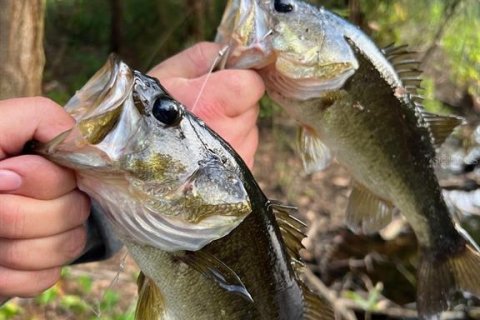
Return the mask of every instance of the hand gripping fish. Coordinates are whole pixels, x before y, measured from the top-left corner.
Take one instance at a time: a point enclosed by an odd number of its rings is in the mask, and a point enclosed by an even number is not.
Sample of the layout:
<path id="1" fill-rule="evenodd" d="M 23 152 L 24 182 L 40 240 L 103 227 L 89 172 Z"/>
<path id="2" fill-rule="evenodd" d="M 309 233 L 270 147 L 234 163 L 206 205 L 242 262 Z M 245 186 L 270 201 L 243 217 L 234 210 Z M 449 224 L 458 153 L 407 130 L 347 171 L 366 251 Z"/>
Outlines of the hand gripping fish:
<path id="1" fill-rule="evenodd" d="M 419 242 L 418 287 L 417 299 L 419 312 L 422 318 L 436 318 L 441 311 L 447 309 L 449 294 L 460 289 L 480 296 L 480 255 L 457 230 L 452 221 L 434 172 L 435 150 L 462 120 L 456 117 L 436 115 L 426 112 L 418 101 L 416 85 L 420 83 L 418 64 L 408 56 L 403 47 L 391 47 L 381 50 L 359 29 L 332 13 L 297 0 L 230 0 L 218 29 L 217 42 L 230 45 L 230 54 L 225 64 L 229 68 L 254 68 L 263 76 L 269 96 L 297 120 L 302 128 L 299 144 L 304 165 L 309 172 L 325 168 L 333 156 L 350 171 L 354 181 L 347 210 L 347 223 L 352 230 L 367 233 L 374 232 L 386 226 L 391 220 L 394 209 L 399 209 L 412 226 Z"/>
<path id="2" fill-rule="evenodd" d="M 333 319 L 332 308 L 309 290 L 299 279 L 303 265 L 298 255 L 303 235 L 301 222 L 289 216 L 287 208 L 267 200 L 244 163 L 229 145 L 169 95 L 157 80 L 132 70 L 117 58 L 111 57 L 107 63 L 64 107 L 76 119 L 76 126 L 36 150 L 50 160 L 75 170 L 79 187 L 99 204 L 142 271 L 138 281 L 139 295 L 136 318 L 141 320 L 230 319 Z"/>

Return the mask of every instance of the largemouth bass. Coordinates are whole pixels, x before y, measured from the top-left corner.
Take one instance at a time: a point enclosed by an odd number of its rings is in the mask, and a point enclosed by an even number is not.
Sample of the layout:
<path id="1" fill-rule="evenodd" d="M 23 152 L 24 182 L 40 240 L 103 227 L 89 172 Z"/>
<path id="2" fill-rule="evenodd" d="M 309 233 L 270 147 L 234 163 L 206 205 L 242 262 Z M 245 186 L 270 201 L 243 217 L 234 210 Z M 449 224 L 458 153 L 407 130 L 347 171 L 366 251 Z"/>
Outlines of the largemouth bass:
<path id="1" fill-rule="evenodd" d="M 157 80 L 133 70 L 113 56 L 108 62 L 69 102 L 65 108 L 76 120 L 74 128 L 60 135 L 46 145 L 37 147 L 38 152 L 55 162 L 75 170 L 79 187 L 98 202 L 142 271 L 139 280 L 139 301 L 137 307 L 137 320 L 172 319 L 334 319 L 329 305 L 311 292 L 299 279 L 302 264 L 299 259 L 302 223 L 288 215 L 287 208 L 269 201 L 259 188 L 245 164 L 229 145 L 169 95 Z"/>
<path id="2" fill-rule="evenodd" d="M 402 47 L 391 47 L 381 50 L 359 29 L 331 12 L 297 0 L 230 0 L 218 30 L 217 41 L 230 46 L 230 54 L 225 64 L 228 68 L 254 68 L 263 76 L 269 96 L 298 121 L 302 128 L 299 144 L 304 165 L 308 172 L 324 168 L 333 156 L 350 171 L 353 178 L 353 187 L 347 209 L 347 223 L 354 231 L 368 233 L 377 231 L 390 223 L 393 211 L 398 209 L 407 218 L 415 233 L 419 244 L 418 283 L 417 304 L 421 318 L 436 318 L 441 311 L 447 309 L 449 294 L 460 289 L 480 296 L 480 255 L 455 227 L 443 198 L 434 170 L 435 150 L 462 120 L 456 117 L 434 115 L 425 111 L 418 100 L 416 85 L 420 82 L 418 65 Z"/>

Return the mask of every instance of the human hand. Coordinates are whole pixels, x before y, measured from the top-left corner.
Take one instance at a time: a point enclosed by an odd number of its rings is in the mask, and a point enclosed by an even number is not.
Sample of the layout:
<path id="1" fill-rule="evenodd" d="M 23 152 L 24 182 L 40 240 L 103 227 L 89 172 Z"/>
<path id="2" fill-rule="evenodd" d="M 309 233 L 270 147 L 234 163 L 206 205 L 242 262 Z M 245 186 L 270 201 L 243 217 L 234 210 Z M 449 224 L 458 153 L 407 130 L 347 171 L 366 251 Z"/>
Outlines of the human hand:
<path id="1" fill-rule="evenodd" d="M 264 83 L 256 72 L 249 70 L 223 70 L 212 73 L 196 106 L 191 110 L 205 81 L 208 72 L 222 47 L 214 43 L 202 42 L 164 61 L 149 72 L 151 76 L 158 78 L 168 91 L 221 136 L 236 150 L 250 168 L 253 166 L 255 153 L 258 143 L 258 130 L 256 123 L 259 109 L 258 101 L 263 95 L 265 90 Z"/>
<path id="2" fill-rule="evenodd" d="M 54 284 L 59 279 L 61 266 L 69 263 L 82 253 L 86 240 L 86 232 L 84 225 L 90 211 L 88 198 L 76 188 L 76 181 L 73 172 L 58 166 L 41 157 L 33 155 L 19 155 L 25 143 L 32 139 L 45 143 L 74 125 L 74 121 L 64 110 L 48 99 L 38 97 L 14 99 L 0 101 L 0 303 L 4 298 L 13 296 L 30 297 L 38 294 Z"/>

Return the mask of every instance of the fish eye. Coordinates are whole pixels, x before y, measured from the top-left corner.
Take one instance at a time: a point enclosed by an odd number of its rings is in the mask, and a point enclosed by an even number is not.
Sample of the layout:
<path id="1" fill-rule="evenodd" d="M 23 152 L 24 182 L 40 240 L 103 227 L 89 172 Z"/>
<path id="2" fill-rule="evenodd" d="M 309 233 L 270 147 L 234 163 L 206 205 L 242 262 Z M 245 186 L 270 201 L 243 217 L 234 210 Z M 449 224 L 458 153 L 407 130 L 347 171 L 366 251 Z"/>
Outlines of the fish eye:
<path id="1" fill-rule="evenodd" d="M 171 126 L 175 125 L 179 123 L 181 119 L 181 111 L 179 107 L 177 102 L 170 98 L 166 97 L 158 97 L 154 103 L 152 109 L 152 115 L 160 122 L 167 126 Z"/>
<path id="2" fill-rule="evenodd" d="M 277 12 L 283 13 L 287 13 L 293 11 L 294 8 L 292 4 L 288 3 L 285 3 L 284 0 L 275 0 L 274 3 L 274 7 Z"/>

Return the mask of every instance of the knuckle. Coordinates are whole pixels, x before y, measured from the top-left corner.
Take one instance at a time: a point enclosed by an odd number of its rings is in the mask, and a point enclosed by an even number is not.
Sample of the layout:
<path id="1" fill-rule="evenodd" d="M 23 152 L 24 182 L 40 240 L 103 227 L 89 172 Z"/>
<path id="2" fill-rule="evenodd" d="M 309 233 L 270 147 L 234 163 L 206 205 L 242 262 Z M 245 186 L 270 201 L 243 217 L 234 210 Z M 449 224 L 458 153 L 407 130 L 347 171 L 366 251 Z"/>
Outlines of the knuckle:
<path id="1" fill-rule="evenodd" d="M 60 276 L 60 268 L 56 268 L 34 272 L 23 273 L 15 270 L 0 268 L 0 295 L 7 296 L 17 296 L 27 298 L 36 296 L 56 283 Z"/>
<path id="2" fill-rule="evenodd" d="M 74 204 L 78 206 L 78 211 L 77 213 L 81 223 L 84 223 L 88 218 L 90 214 L 91 206 L 90 198 L 85 194 L 79 191 L 76 191 L 77 197 L 77 198 Z"/>
<path id="3" fill-rule="evenodd" d="M 37 296 L 43 292 L 47 289 L 51 287 L 59 280 L 61 272 L 61 268 L 53 268 L 53 269 L 38 271 L 40 272 L 35 272 L 31 274 L 31 282 L 27 283 L 32 283 L 31 287 L 24 290 L 26 291 L 18 295 L 23 298 L 28 298 Z"/>
<path id="4" fill-rule="evenodd" d="M 0 246 L 1 257 L 0 261 L 2 265 L 13 268 L 16 268 L 25 258 L 25 252 L 23 252 L 21 246 L 19 246 L 17 241 L 13 241 L 3 240 Z"/>
<path id="5" fill-rule="evenodd" d="M 87 238 L 87 233 L 86 228 L 83 226 L 70 231 L 68 235 L 68 239 L 64 242 L 63 247 L 63 251 L 65 259 L 66 257 L 67 262 L 77 258 L 84 250 Z"/>
<path id="6" fill-rule="evenodd" d="M 0 268 L 0 295 L 4 295 L 1 293 L 4 293 L 11 285 L 11 279 L 12 279 L 10 270 L 2 268 Z"/>
<path id="7" fill-rule="evenodd" d="M 191 47 L 190 50 L 187 50 L 187 57 L 195 67 L 199 70 L 201 70 L 210 65 L 212 61 L 212 53 L 211 55 L 212 50 L 216 45 L 209 42 L 200 42 Z"/>
<path id="8" fill-rule="evenodd" d="M 34 99 L 35 105 L 36 106 L 41 109 L 42 108 L 58 108 L 58 105 L 52 100 L 46 97 L 40 96 L 35 97 L 31 98 Z"/>
<path id="9" fill-rule="evenodd" d="M 0 203 L 0 237 L 7 238 L 14 238 L 18 237 L 22 235 L 25 228 L 25 216 L 22 212 L 21 208 L 21 201 L 11 201 L 10 196 L 5 196 Z"/>

